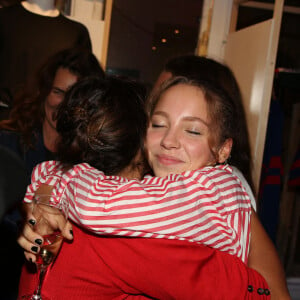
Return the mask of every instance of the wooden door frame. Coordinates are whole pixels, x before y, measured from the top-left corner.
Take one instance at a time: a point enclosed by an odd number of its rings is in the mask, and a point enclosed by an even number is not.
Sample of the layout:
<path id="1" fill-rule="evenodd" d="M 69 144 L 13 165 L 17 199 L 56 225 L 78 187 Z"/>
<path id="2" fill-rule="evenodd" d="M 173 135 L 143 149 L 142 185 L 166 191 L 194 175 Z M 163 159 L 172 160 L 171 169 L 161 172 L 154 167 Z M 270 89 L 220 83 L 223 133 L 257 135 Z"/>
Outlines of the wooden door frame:
<path id="1" fill-rule="evenodd" d="M 203 13 L 206 18 L 202 18 L 200 36 L 200 40 L 196 52 L 199 55 L 205 55 L 221 62 L 225 62 L 235 73 L 235 67 L 230 61 L 226 61 L 225 55 L 227 44 L 231 37 L 236 33 L 236 25 L 238 14 L 238 8 L 240 4 L 249 1 L 217 0 L 204 0 Z M 284 0 L 276 0 L 273 15 L 271 22 L 267 53 L 267 68 L 265 74 L 262 79 L 264 87 L 262 91 L 261 98 L 264 104 L 262 106 L 263 112 L 260 116 L 257 130 L 255 134 L 249 135 L 252 137 L 251 146 L 251 150 L 253 158 L 253 179 L 256 195 L 258 191 L 262 163 L 269 109 L 269 105 L 271 97 L 278 44 Z M 247 94 L 243 93 L 243 88 L 239 81 L 239 75 L 235 74 L 238 81 L 241 87 L 243 98 L 250 99 L 253 89 Z M 248 121 L 251 110 L 251 107 L 247 107 L 249 101 L 245 101 L 245 108 Z M 206 41 L 203 39 L 203 33 L 207 33 Z M 218 28 L 223 29 L 216 35 Z M 200 44 L 205 41 L 207 45 Z"/>

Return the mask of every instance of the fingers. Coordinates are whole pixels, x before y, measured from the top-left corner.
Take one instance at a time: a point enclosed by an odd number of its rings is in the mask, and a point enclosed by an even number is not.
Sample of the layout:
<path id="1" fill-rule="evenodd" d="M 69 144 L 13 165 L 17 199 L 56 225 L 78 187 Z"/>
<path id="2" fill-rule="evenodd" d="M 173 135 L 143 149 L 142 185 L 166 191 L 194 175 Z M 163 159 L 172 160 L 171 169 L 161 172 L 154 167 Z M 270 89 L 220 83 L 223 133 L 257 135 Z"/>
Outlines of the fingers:
<path id="1" fill-rule="evenodd" d="M 23 204 L 24 220 L 27 220 L 23 225 L 19 236 L 17 240 L 18 244 L 24 249 L 24 254 L 26 259 L 33 262 L 36 262 L 36 254 L 38 254 L 43 243 L 43 239 L 42 235 L 38 234 L 34 229 L 40 221 L 40 217 L 35 218 L 33 215 L 33 208 L 32 204 Z M 47 221 L 54 228 L 60 229 L 64 238 L 71 240 L 73 239 L 72 227 L 71 223 L 67 221 L 63 215 L 52 214 L 43 212 L 43 216 Z"/>
<path id="2" fill-rule="evenodd" d="M 27 223 L 24 224 L 22 229 L 17 240 L 18 244 L 27 252 L 34 254 L 36 254 L 40 251 L 40 247 L 43 243 L 43 239 L 40 235 L 33 231 L 32 227 L 34 222 L 34 219 L 30 219 Z M 27 258 L 26 254 L 25 257 Z"/>
<path id="3" fill-rule="evenodd" d="M 39 251 L 39 247 L 31 243 L 27 240 L 23 237 L 25 236 L 19 236 L 19 238 L 17 240 L 18 244 L 25 250 L 24 252 L 25 258 L 29 261 L 36 262 L 36 256 L 35 254 Z M 32 250 L 35 250 L 36 248 L 37 252 L 36 252 Z"/>
<path id="4" fill-rule="evenodd" d="M 71 222 L 67 221 L 67 222 L 62 230 L 61 230 L 63 237 L 69 240 L 72 240 L 73 238 L 73 233 L 72 226 Z"/>
<path id="5" fill-rule="evenodd" d="M 36 261 L 36 255 L 33 254 L 29 252 L 24 251 L 24 253 L 26 260 L 31 261 L 33 263 L 37 262 Z"/>

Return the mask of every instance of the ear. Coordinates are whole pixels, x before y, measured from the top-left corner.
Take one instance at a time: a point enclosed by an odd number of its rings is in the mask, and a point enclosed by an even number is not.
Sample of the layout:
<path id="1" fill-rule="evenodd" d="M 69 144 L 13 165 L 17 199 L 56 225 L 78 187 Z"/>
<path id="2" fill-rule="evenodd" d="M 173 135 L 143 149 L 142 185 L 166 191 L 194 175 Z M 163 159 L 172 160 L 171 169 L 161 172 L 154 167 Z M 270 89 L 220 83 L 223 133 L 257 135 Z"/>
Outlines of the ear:
<path id="1" fill-rule="evenodd" d="M 223 144 L 218 151 L 218 163 L 224 163 L 230 156 L 230 155 L 232 148 L 233 142 L 231 138 L 228 138 Z"/>

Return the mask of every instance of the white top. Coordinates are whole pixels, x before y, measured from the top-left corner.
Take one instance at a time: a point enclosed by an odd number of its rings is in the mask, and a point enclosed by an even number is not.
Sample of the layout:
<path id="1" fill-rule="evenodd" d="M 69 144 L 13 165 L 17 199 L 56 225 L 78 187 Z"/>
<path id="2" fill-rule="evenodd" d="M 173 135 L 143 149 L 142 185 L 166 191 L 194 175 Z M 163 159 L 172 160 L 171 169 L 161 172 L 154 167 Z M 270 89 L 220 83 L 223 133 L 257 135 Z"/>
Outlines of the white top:
<path id="1" fill-rule="evenodd" d="M 231 166 L 232 168 L 233 174 L 237 176 L 241 182 L 242 184 L 249 196 L 250 197 L 251 205 L 255 212 L 257 209 L 257 207 L 256 200 L 251 188 L 248 183 L 241 171 L 237 168 L 233 166 Z"/>

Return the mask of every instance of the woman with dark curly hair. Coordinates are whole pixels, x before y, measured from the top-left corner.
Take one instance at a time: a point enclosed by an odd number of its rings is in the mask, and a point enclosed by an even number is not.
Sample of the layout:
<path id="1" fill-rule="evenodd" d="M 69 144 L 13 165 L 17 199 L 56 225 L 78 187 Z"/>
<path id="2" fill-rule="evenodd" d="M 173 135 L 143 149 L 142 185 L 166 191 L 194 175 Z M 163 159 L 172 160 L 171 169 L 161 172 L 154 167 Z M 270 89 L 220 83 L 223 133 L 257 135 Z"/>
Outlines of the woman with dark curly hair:
<path id="1" fill-rule="evenodd" d="M 41 162 L 54 158 L 56 150 L 55 142 L 58 135 L 56 129 L 56 121 L 52 118 L 55 114 L 57 106 L 62 102 L 65 93 L 77 80 L 87 76 L 94 75 L 104 77 L 104 72 L 97 59 L 91 52 L 74 48 L 59 52 L 50 58 L 37 73 L 38 83 L 37 94 L 27 91 L 15 101 L 14 106 L 10 114 L 10 118 L 0 122 L 0 144 L 10 149 L 18 154 L 24 160 L 29 176 L 34 166 Z"/>

